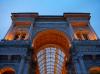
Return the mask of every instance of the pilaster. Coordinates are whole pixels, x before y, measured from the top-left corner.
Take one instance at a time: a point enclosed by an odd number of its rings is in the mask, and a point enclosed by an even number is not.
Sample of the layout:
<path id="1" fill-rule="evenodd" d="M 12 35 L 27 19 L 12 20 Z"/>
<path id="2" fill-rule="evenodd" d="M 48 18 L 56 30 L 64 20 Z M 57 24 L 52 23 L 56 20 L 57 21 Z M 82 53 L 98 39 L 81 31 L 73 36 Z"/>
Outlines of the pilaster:
<path id="1" fill-rule="evenodd" d="M 24 65 L 25 61 L 25 56 L 22 56 L 21 59 L 19 67 L 18 74 L 23 74 Z"/>
<path id="2" fill-rule="evenodd" d="M 81 74 L 81 67 L 79 63 L 78 59 L 74 59 L 73 61 L 76 74 Z"/>
<path id="3" fill-rule="evenodd" d="M 87 74 L 86 68 L 84 62 L 84 61 L 82 57 L 79 57 L 79 61 L 81 68 L 81 70 L 82 74 Z"/>
<path id="4" fill-rule="evenodd" d="M 70 29 L 71 35 L 71 39 L 74 40 L 74 31 L 71 25 L 70 20 L 66 19 L 66 20 L 68 23 Z"/>
<path id="5" fill-rule="evenodd" d="M 29 37 L 30 35 L 29 39 L 32 40 L 32 39 L 33 27 L 35 20 L 35 18 L 33 18 L 32 24 L 31 24 L 29 32 Z"/>

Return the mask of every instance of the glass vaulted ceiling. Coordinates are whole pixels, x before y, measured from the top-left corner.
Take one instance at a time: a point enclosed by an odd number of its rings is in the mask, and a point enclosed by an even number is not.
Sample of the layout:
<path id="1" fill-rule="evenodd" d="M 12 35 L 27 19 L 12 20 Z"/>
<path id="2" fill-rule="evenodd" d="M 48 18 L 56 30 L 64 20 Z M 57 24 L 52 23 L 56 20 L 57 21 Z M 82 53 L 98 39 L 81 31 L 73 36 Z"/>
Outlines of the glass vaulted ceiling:
<path id="1" fill-rule="evenodd" d="M 38 63 L 40 74 L 61 74 L 62 67 L 63 65 L 65 54 L 60 50 L 62 49 L 51 47 L 47 47 L 49 48 L 46 48 L 42 50 L 37 54 L 38 62 Z"/>

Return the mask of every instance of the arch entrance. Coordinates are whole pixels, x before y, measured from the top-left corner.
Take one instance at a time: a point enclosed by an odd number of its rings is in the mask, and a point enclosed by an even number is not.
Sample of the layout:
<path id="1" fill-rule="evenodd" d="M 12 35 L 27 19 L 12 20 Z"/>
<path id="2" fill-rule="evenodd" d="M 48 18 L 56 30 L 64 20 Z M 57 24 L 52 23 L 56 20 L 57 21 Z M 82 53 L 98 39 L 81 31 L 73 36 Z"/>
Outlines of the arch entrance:
<path id="1" fill-rule="evenodd" d="M 89 70 L 89 74 L 100 74 L 100 67 L 98 66 L 94 67 L 91 67 Z"/>
<path id="2" fill-rule="evenodd" d="M 13 68 L 9 67 L 4 67 L 6 68 L 3 68 L 0 70 L 0 74 L 15 74 L 15 70 Z"/>
<path id="3" fill-rule="evenodd" d="M 69 57 L 69 53 L 70 43 L 69 39 L 64 32 L 63 32 L 56 30 L 47 30 L 39 32 L 38 32 L 36 36 L 33 41 L 33 46 L 36 57 L 37 58 L 38 66 L 39 73 L 36 74 L 66 74 L 65 62 L 69 60 L 67 60 Z"/>

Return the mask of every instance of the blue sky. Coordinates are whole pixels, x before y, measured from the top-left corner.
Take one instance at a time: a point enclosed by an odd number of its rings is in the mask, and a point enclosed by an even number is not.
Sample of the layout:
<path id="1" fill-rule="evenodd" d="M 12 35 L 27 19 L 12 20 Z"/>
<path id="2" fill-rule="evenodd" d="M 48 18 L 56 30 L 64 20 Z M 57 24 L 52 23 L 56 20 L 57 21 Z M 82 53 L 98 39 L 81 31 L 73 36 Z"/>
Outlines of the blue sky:
<path id="1" fill-rule="evenodd" d="M 95 31 L 100 38 L 100 32 L 99 27 L 100 29 L 100 23 L 99 25 L 100 21 L 99 19 L 100 17 L 100 0 L 0 0 L 0 39 L 2 39 L 4 37 L 8 30 L 11 24 L 11 17 L 10 17 L 12 12 L 37 12 L 42 15 L 63 15 L 64 12 L 86 12 L 91 13 L 91 20 L 90 22 Z"/>

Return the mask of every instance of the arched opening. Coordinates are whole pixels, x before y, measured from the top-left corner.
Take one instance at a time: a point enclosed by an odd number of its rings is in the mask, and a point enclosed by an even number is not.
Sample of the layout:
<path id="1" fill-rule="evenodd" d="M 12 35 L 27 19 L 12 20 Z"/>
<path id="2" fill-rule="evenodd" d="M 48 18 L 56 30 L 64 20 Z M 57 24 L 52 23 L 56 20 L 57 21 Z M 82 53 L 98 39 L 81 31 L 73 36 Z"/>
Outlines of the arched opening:
<path id="1" fill-rule="evenodd" d="M 11 28 L 5 37 L 5 40 L 28 40 L 29 38 L 29 29 L 31 25 L 31 22 L 25 21 L 27 22 L 15 22 L 14 26 Z"/>
<path id="2" fill-rule="evenodd" d="M 73 29 L 74 33 L 75 39 L 80 40 L 97 40 L 97 37 L 93 30 L 92 30 L 88 24 L 90 23 L 86 22 L 81 22 L 83 21 L 77 22 L 73 21 L 72 23 L 71 21 L 71 25 Z"/>
<path id="3" fill-rule="evenodd" d="M 100 67 L 93 67 L 89 69 L 89 74 L 100 74 Z"/>
<path id="4" fill-rule="evenodd" d="M 65 67 L 65 62 L 69 60 L 65 60 L 69 58 L 69 54 L 70 42 L 68 38 L 65 33 L 61 32 L 62 31 L 52 30 L 46 30 L 38 33 L 37 34 L 33 41 L 33 46 L 35 54 L 37 59 L 38 65 L 39 73 L 36 74 L 66 74 Z"/>
<path id="5" fill-rule="evenodd" d="M 9 67 L 4 67 L 6 68 L 1 69 L 1 74 L 15 74 L 15 70 L 13 68 Z"/>
<path id="6" fill-rule="evenodd" d="M 81 30 L 79 31 L 78 31 L 75 33 L 78 40 L 89 40 L 89 32 L 85 30 Z"/>
<path id="7" fill-rule="evenodd" d="M 97 38 L 96 37 L 91 31 L 87 30 L 78 30 L 76 31 L 75 32 L 75 38 L 78 40 L 96 40 Z"/>
<path id="8" fill-rule="evenodd" d="M 15 33 L 14 40 L 27 40 L 28 38 L 28 33 L 24 31 L 18 31 Z"/>

